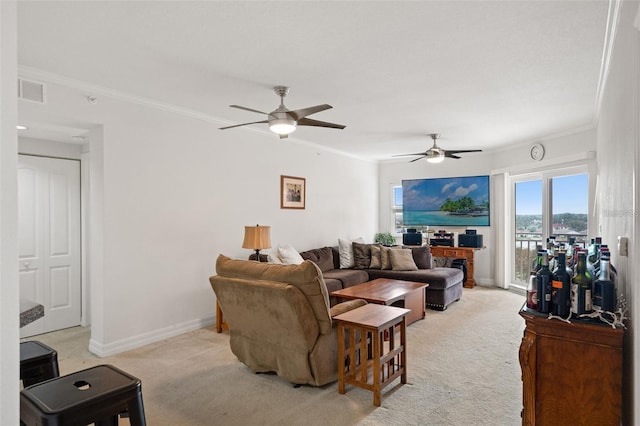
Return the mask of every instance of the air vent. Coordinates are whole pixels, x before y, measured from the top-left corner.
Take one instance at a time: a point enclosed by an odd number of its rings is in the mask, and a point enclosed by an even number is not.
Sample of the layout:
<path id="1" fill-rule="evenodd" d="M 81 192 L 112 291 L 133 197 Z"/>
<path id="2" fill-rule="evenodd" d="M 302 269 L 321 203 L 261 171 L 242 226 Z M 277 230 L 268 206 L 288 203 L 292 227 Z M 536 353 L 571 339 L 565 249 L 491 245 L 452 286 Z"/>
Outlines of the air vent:
<path id="1" fill-rule="evenodd" d="M 44 84 L 28 80 L 18 79 L 18 98 L 24 100 L 41 103 L 45 103 L 45 88 Z"/>

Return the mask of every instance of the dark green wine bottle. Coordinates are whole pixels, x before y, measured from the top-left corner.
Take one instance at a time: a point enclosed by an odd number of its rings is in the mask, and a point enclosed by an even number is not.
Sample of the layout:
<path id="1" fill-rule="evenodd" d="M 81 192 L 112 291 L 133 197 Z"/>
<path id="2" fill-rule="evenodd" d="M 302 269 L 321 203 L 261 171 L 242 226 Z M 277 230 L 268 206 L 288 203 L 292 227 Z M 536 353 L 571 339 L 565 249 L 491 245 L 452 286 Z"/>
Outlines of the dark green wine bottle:
<path id="1" fill-rule="evenodd" d="M 576 266 L 576 273 L 572 279 L 571 292 L 571 312 L 576 316 L 589 313 L 592 311 L 591 279 L 586 276 L 586 255 L 583 251 L 578 254 L 578 262 Z"/>
<path id="2" fill-rule="evenodd" d="M 551 275 L 548 264 L 548 256 L 546 252 L 542 251 L 541 260 L 541 269 L 537 272 L 536 276 L 538 288 L 538 311 L 542 313 L 547 313 L 551 312 L 551 303 L 552 305 L 551 294 L 552 290 Z"/>
<path id="3" fill-rule="evenodd" d="M 571 292 L 571 279 L 566 270 L 566 253 L 561 252 L 556 255 L 558 267 L 552 277 L 552 310 L 553 314 L 565 318 L 569 317 L 571 302 L 570 294 Z"/>

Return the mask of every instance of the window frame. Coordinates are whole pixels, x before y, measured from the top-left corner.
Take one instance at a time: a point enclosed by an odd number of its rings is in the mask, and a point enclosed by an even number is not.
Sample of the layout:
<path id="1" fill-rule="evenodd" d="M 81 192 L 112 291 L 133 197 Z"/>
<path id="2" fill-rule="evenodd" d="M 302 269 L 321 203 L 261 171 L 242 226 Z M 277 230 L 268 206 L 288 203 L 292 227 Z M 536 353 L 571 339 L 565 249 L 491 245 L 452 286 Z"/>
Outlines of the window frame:
<path id="1" fill-rule="evenodd" d="M 542 210 L 543 218 L 542 223 L 541 238 L 543 242 L 552 234 L 553 228 L 552 180 L 559 177 L 582 174 L 586 174 L 588 182 L 587 189 L 587 206 L 593 206 L 595 190 L 595 174 L 589 161 L 579 164 L 561 167 L 563 166 L 519 173 L 514 173 L 509 175 L 509 196 L 511 200 L 510 207 L 511 213 L 509 216 L 509 238 L 512 252 L 508 254 L 510 269 L 508 277 L 511 286 L 519 288 L 524 288 L 524 284 L 516 280 L 515 248 L 516 234 L 515 218 L 516 208 L 516 199 L 515 192 L 517 183 L 534 180 L 542 180 Z M 594 227 L 595 219 L 593 214 L 588 207 L 587 216 L 587 236 L 594 235 Z"/>

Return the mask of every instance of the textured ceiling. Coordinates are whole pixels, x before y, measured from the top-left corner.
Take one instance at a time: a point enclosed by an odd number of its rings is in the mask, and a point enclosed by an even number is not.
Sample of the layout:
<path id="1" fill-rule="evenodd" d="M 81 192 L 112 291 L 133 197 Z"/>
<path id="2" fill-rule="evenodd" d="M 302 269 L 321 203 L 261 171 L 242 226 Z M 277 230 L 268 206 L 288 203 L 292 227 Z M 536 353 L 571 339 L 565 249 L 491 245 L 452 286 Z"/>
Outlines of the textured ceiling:
<path id="1" fill-rule="evenodd" d="M 220 120 L 220 126 L 264 119 L 260 115 L 227 107 L 233 103 L 264 111 L 274 110 L 279 102 L 271 87 L 284 84 L 293 88 L 284 102 L 291 110 L 327 102 L 335 108 L 310 117 L 347 125 L 345 130 L 300 127 L 291 137 L 366 158 L 385 159 L 395 154 L 423 151 L 431 145 L 426 133 L 441 132 L 440 145 L 446 149 L 491 149 L 593 124 L 609 3 L 605 1 L 392 1 L 202 2 L 184 1 L 57 2 L 18 1 L 18 61 L 21 65 L 187 108 Z M 224 132 L 244 132 L 243 127 Z"/>

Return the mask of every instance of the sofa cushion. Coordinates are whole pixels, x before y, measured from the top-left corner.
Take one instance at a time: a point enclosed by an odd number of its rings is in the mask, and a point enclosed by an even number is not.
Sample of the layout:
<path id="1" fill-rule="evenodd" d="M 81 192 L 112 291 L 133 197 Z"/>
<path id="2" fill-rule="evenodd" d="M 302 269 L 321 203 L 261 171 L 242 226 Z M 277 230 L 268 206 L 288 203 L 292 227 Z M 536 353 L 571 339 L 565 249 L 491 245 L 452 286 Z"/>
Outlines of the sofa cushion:
<path id="1" fill-rule="evenodd" d="M 333 253 L 331 247 L 324 247 L 322 248 L 314 249 L 302 252 L 300 254 L 303 259 L 313 261 L 320 269 L 323 272 L 334 269 Z"/>
<path id="2" fill-rule="evenodd" d="M 368 269 L 371 262 L 371 244 L 367 244 L 355 242 L 352 243 L 353 250 L 354 268 L 357 269 Z"/>
<path id="3" fill-rule="evenodd" d="M 432 259 L 431 255 L 430 248 L 426 246 L 420 247 L 412 247 L 410 248 L 412 252 L 414 262 L 419 269 L 432 269 Z"/>
<path id="4" fill-rule="evenodd" d="M 348 268 L 352 268 L 354 266 L 353 251 L 352 242 L 364 243 L 364 240 L 360 237 L 352 240 L 342 239 L 338 239 L 339 250 L 340 260 L 340 268 L 344 269 Z"/>
<path id="5" fill-rule="evenodd" d="M 403 249 L 401 250 L 390 250 L 389 253 L 392 266 L 392 270 L 397 271 L 413 271 L 418 269 L 413 259 L 412 251 L 407 249 Z"/>
<path id="6" fill-rule="evenodd" d="M 381 246 L 375 244 L 371 246 L 371 260 L 369 268 L 376 269 L 381 269 Z"/>
<path id="7" fill-rule="evenodd" d="M 341 281 L 344 289 L 345 288 L 349 287 L 369 281 L 369 274 L 365 270 L 345 269 L 333 269 L 322 273 L 325 279 L 337 279 Z"/>
<path id="8" fill-rule="evenodd" d="M 342 281 L 338 279 L 330 278 L 324 276 L 324 279 L 327 290 L 329 294 L 334 291 L 339 290 L 343 288 Z"/>

